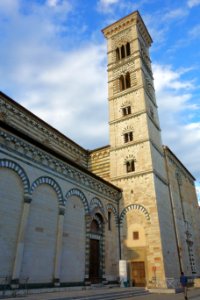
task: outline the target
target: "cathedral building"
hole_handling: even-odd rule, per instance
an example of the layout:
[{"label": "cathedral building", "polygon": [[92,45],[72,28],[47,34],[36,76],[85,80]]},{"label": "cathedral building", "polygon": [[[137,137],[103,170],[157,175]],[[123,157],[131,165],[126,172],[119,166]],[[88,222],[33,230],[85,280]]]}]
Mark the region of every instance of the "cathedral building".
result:
[{"label": "cathedral building", "polygon": [[101,30],[107,40],[108,70],[108,93],[110,145],[89,151],[83,148],[43,121],[3,93],[0,93],[0,263],[0,277],[5,279],[10,286],[23,286],[25,282],[31,287],[78,286],[100,282],[109,283],[119,282],[121,271],[119,262],[123,262],[127,273],[127,280],[131,286],[163,287],[164,288],[175,287],[181,271],[190,276],[200,276],[200,239],[199,234],[200,224],[198,204],[194,183],[195,179],[182,163],[168,147],[162,145],[161,134],[149,50],[152,40],[139,13],[136,11]]}]

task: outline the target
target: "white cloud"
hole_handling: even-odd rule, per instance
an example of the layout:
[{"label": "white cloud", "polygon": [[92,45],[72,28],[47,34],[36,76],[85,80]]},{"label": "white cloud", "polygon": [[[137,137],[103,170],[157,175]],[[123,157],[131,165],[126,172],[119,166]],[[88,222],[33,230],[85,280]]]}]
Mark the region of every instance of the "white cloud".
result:
[{"label": "white cloud", "polygon": [[98,5],[97,3],[98,10],[104,12],[104,13],[111,12],[113,7],[111,7],[119,2],[119,0],[99,0]]},{"label": "white cloud", "polygon": [[172,10],[171,10],[168,12],[163,16],[163,20],[171,20],[176,19],[174,20],[181,18],[186,17],[184,16],[188,15],[188,11],[184,8],[180,8]]},{"label": "white cloud", "polygon": [[172,70],[171,66],[154,65],[153,67],[154,71],[155,85],[159,110],[159,114],[162,132],[163,142],[168,145],[171,149],[185,165],[195,176],[199,177],[200,163],[198,159],[200,151],[200,122],[196,119],[191,122],[189,113],[199,115],[200,107],[192,103],[192,93],[195,87],[193,83],[187,80],[183,80],[182,77],[185,74],[183,70]]},{"label": "white cloud", "polygon": [[191,8],[195,6],[196,6],[200,5],[200,0],[188,0],[187,5]]},{"label": "white cloud", "polygon": [[200,37],[200,33],[199,35],[200,31],[200,25],[198,25],[194,27],[188,32],[190,33],[188,33],[190,38],[193,39],[199,39]]}]

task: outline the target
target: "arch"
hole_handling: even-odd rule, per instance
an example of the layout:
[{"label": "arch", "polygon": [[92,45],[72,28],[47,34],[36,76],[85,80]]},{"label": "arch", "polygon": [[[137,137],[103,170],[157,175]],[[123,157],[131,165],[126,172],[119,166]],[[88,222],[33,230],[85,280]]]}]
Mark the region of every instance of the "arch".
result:
[{"label": "arch", "polygon": [[78,196],[82,201],[84,205],[85,211],[87,213],[89,213],[89,207],[87,199],[84,194],[83,192],[78,189],[74,188],[72,188],[72,189],[68,191],[65,197],[66,201],[70,196]]},{"label": "arch", "polygon": [[90,208],[94,207],[98,207],[102,209],[103,211],[103,205],[101,201],[101,200],[96,197],[92,198],[92,200],[90,202]]},{"label": "arch", "polygon": [[0,162],[0,167],[3,168],[8,168],[12,170],[17,173],[20,178],[21,178],[23,185],[25,194],[29,194],[30,190],[30,185],[29,180],[25,172],[22,167],[15,162],[10,160],[5,159],[1,159]]},{"label": "arch", "polygon": [[40,177],[34,181],[31,187],[31,195],[35,189],[36,188],[40,185],[43,184],[47,184],[51,186],[55,191],[58,197],[59,203],[61,205],[65,205],[65,203],[63,197],[62,191],[60,187],[57,182],[53,179],[49,177]]},{"label": "arch", "polygon": [[132,210],[136,209],[142,212],[143,214],[144,212],[144,215],[147,221],[150,221],[150,216],[146,208],[143,206],[139,204],[132,204],[130,205],[129,205],[123,209],[120,215],[120,216],[119,220],[122,225],[124,218],[124,217],[126,214],[128,212]]}]

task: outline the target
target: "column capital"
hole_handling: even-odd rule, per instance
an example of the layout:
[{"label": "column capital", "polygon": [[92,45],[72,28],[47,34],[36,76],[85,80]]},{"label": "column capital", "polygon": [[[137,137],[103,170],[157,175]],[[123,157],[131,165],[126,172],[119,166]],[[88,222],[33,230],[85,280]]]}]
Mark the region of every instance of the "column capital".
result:
[{"label": "column capital", "polygon": [[64,215],[65,213],[65,206],[59,206],[59,215]]},{"label": "column capital", "polygon": [[24,203],[31,203],[32,199],[31,195],[24,195]]}]

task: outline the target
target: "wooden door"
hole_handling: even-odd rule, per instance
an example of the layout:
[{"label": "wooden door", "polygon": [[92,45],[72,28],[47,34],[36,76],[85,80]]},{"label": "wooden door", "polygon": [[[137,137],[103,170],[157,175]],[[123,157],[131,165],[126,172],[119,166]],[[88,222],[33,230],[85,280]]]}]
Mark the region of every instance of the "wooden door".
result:
[{"label": "wooden door", "polygon": [[89,273],[90,277],[90,281],[93,283],[95,283],[99,282],[100,278],[99,277],[99,266],[100,262],[99,257],[99,240],[91,239],[90,240],[90,271]]},{"label": "wooden door", "polygon": [[131,278],[133,286],[138,286],[138,287],[147,285],[146,284],[145,273],[145,266],[144,262],[132,262],[131,265]]}]

